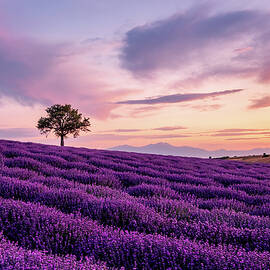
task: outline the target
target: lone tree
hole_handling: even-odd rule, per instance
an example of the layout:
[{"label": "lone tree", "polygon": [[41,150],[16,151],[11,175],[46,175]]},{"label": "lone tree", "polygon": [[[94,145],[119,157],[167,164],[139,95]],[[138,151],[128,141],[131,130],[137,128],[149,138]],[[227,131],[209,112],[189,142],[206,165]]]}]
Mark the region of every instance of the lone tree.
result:
[{"label": "lone tree", "polygon": [[47,115],[46,117],[41,117],[38,122],[37,127],[40,130],[41,134],[48,136],[51,131],[54,135],[61,138],[61,146],[64,146],[64,140],[70,133],[75,138],[79,136],[79,131],[90,132],[89,128],[91,125],[88,118],[82,117],[82,113],[79,113],[77,109],[73,109],[70,104],[62,105],[56,104],[46,109]]}]

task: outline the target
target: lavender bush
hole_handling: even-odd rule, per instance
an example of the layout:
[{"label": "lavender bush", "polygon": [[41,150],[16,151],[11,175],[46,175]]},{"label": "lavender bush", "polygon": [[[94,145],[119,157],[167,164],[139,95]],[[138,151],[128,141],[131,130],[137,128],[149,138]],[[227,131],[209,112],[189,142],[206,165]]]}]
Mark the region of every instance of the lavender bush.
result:
[{"label": "lavender bush", "polygon": [[189,158],[66,147],[50,146],[1,140],[0,148],[0,269],[156,269],[270,269],[270,164],[249,164],[226,160]]}]

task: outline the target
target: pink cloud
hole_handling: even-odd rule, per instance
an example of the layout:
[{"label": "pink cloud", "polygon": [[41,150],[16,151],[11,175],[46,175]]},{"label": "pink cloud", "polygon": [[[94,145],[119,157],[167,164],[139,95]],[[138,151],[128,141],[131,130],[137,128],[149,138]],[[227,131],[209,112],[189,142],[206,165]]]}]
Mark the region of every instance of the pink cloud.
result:
[{"label": "pink cloud", "polygon": [[[268,135],[270,134],[270,130],[268,129],[259,129],[237,128],[229,128],[231,129],[226,129],[214,131],[216,132],[210,136],[230,137],[233,136],[239,137],[238,136],[261,135]],[[244,138],[246,137],[241,137]]]},{"label": "pink cloud", "polygon": [[191,107],[193,108],[203,112],[206,111],[211,111],[220,109],[223,106],[219,104],[213,104],[209,105],[195,105]]},{"label": "pink cloud", "polygon": [[269,135],[270,133],[270,132],[230,132],[232,133],[226,132],[221,133],[223,132],[219,133],[218,133],[211,135],[214,136],[223,136],[221,137],[230,136],[238,136],[253,135]]},{"label": "pink cloud", "polygon": [[[31,105],[35,103],[39,103],[47,106],[56,103],[70,103],[79,108],[84,112],[98,119],[105,119],[109,117],[118,117],[111,112],[119,106],[115,102],[132,93],[136,92],[136,90],[122,89],[112,85],[106,71],[100,71],[96,68],[92,68],[84,60],[86,51],[83,48],[81,52],[70,44],[47,44],[33,39],[25,38],[16,38],[10,34],[0,32],[0,95],[5,96],[9,96],[25,105]],[[117,45],[107,45],[103,50],[107,51]],[[75,53],[76,49],[78,53]]]},{"label": "pink cloud", "polygon": [[[111,133],[107,133],[105,134],[92,134],[91,136],[91,140],[96,141],[94,140],[101,141],[105,141],[118,140],[120,141],[132,139],[161,139],[180,138],[185,138],[190,137],[190,135],[180,134],[164,134],[160,135],[156,134],[150,135],[126,135]],[[85,136],[80,140],[88,140],[86,139],[90,137],[89,136]]]},{"label": "pink cloud", "polygon": [[264,83],[265,84],[270,83],[270,60],[269,62],[265,62],[262,67],[262,72],[260,73],[259,80],[260,83]]},{"label": "pink cloud", "polygon": [[156,113],[164,108],[164,105],[157,105],[153,106],[149,105],[151,106],[142,106],[130,109],[129,117],[136,118],[140,117],[149,116],[156,114]]},{"label": "pink cloud", "polygon": [[116,129],[112,130],[106,130],[102,132],[116,132],[123,133],[136,132],[145,131],[145,129]]},{"label": "pink cloud", "polygon": [[261,108],[270,107],[270,96],[266,96],[258,99],[254,99],[253,98],[252,103],[249,107],[249,109],[257,109]]},{"label": "pink cloud", "polygon": [[235,140],[256,140],[261,139],[266,137],[257,138],[259,137],[245,137],[247,138],[244,137],[242,138],[227,138],[226,140],[234,141]]},{"label": "pink cloud", "polygon": [[167,126],[163,127],[154,128],[151,130],[165,131],[169,131],[178,130],[187,129],[186,127],[180,126]]},{"label": "pink cloud", "polygon": [[248,52],[253,50],[253,47],[249,46],[248,47],[240,48],[234,50],[234,52],[241,54]]},{"label": "pink cloud", "polygon": [[230,132],[228,133],[232,132],[242,132],[257,131],[264,131],[268,129],[242,129],[236,128],[232,128],[230,129],[225,129],[216,131],[221,133]]}]

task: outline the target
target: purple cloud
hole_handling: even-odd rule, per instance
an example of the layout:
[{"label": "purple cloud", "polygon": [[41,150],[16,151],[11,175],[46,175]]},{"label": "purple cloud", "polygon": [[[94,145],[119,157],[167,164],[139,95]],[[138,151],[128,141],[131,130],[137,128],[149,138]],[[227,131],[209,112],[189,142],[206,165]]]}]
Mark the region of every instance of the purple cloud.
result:
[{"label": "purple cloud", "polygon": [[117,117],[112,112],[118,105],[114,101],[124,97],[131,93],[136,92],[135,90],[119,89],[114,89],[104,76],[100,76],[100,72],[83,63],[79,56],[86,53],[83,47],[77,47],[71,44],[52,44],[28,38],[17,38],[9,32],[0,32],[0,96],[7,96],[12,98],[22,104],[31,106],[36,103],[48,106],[54,103],[72,103],[75,107],[79,107],[81,111],[99,119],[106,119],[110,117]]},{"label": "purple cloud", "polygon": [[[270,25],[269,14],[265,12],[253,10],[244,10],[213,14],[206,8],[199,6],[184,13],[178,14],[163,20],[158,21],[136,27],[127,32],[124,41],[124,45],[120,57],[122,66],[137,76],[147,77],[153,75],[156,71],[167,70],[173,71],[181,69],[188,70],[186,69],[196,62],[197,66],[204,65],[204,71],[197,74],[187,80],[201,81],[212,76],[256,76],[259,81],[263,83],[270,83],[270,65],[265,63],[267,48],[269,47],[270,35],[268,30]],[[187,81],[184,80],[179,82],[180,85]],[[225,53],[231,52],[226,56]]]},{"label": "purple cloud", "polygon": [[[246,62],[245,64],[241,62],[237,65],[233,66],[229,64],[224,65],[222,64],[217,64],[219,65],[204,70],[200,72],[194,73],[188,77],[183,79],[178,80],[172,83],[171,83],[170,87],[173,88],[183,88],[187,87],[191,88],[198,87],[203,83],[210,78],[231,78],[229,77],[248,78],[256,76],[259,72],[260,72],[258,67],[256,66],[249,66]],[[258,80],[261,82],[264,82],[259,78]]]},{"label": "purple cloud", "polygon": [[227,90],[218,92],[204,93],[183,94],[179,94],[160,96],[162,97],[144,99],[138,100],[132,100],[120,101],[116,103],[118,104],[145,104],[152,105],[156,104],[177,103],[191,101],[196,100],[200,100],[215,97],[231,94],[237,93],[243,91],[243,89],[235,89],[231,90]]},{"label": "purple cloud", "polygon": [[40,136],[39,132],[35,129],[29,128],[1,128],[0,131],[0,137],[3,138],[12,139],[25,138],[34,137],[38,137]]},{"label": "purple cloud", "polygon": [[[43,79],[50,71],[53,66],[57,64],[63,46],[59,44],[54,45],[48,44],[43,44],[31,39],[14,38],[7,34],[0,33],[0,94],[9,96],[23,103],[30,104],[37,100],[37,99],[29,94],[29,90],[25,86],[29,83]],[[48,103],[48,99],[41,99],[41,103]]]}]

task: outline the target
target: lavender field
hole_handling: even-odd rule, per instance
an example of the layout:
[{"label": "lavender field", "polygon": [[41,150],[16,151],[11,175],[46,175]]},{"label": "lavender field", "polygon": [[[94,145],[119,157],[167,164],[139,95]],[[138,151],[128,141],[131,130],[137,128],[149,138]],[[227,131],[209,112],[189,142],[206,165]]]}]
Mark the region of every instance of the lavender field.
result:
[{"label": "lavender field", "polygon": [[270,164],[249,164],[225,160],[189,158],[99,150],[91,150],[83,148],[61,147],[1,140],[0,145],[1,157],[0,196],[0,269],[196,269],[270,269]]}]

